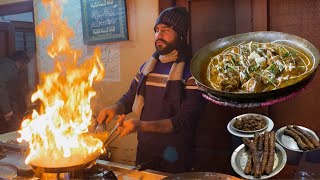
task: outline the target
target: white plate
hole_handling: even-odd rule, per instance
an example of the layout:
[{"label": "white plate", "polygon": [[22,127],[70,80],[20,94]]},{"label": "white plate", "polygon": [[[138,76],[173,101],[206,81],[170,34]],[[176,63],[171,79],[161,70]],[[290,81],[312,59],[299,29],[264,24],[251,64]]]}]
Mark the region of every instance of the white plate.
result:
[{"label": "white plate", "polygon": [[[244,173],[244,169],[246,165],[248,154],[244,144],[242,144],[236,148],[233,153],[231,157],[231,164],[233,169],[237,174],[246,179],[256,179],[251,175],[247,175]],[[262,179],[267,179],[272,177],[279,173],[283,168],[285,165],[287,161],[287,156],[285,151],[279,144],[275,143],[275,155],[274,164],[272,172],[268,175],[263,175],[259,178]]]},{"label": "white plate", "polygon": [[[228,131],[233,135],[239,137],[253,138],[254,137],[254,133],[244,133],[237,131],[233,128],[232,129],[231,125],[233,119],[228,123],[227,127]],[[267,118],[268,122],[268,127],[264,130],[263,130],[258,133],[261,133],[265,131],[271,131],[273,129],[274,125],[273,121],[269,118],[265,116]],[[253,114],[252,112],[251,114]]]},{"label": "white plate", "polygon": [[[267,129],[268,125],[268,119],[270,119],[266,116],[259,114],[251,113],[247,113],[245,114],[244,114],[237,116],[232,119],[230,123],[231,127],[232,128],[237,131],[243,133],[251,133],[260,132],[266,129]],[[244,118],[255,118],[253,119],[259,118],[265,122],[266,124],[263,128],[256,130],[246,131],[238,129],[234,126],[234,125],[236,121],[236,120],[240,120],[240,121]]]},{"label": "white plate", "polygon": [[[284,130],[288,127],[285,126],[285,127],[280,128],[275,134],[276,139],[278,143],[282,145],[284,147],[290,150],[298,152],[306,152],[302,150],[298,147],[298,146],[296,142],[293,138],[289,136],[284,134]],[[315,137],[317,141],[319,141],[319,137],[317,136],[315,132],[305,127],[299,126],[297,126],[301,129],[305,131]]]}]

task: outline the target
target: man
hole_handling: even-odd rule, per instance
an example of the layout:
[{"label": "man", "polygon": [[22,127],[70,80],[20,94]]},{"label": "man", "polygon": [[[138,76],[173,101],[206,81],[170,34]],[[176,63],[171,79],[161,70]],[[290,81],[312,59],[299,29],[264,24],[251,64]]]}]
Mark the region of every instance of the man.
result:
[{"label": "man", "polygon": [[22,51],[16,51],[8,58],[0,58],[0,122],[1,124],[0,133],[16,130],[19,128],[20,119],[21,120],[26,109],[26,105],[21,85],[20,78],[23,73],[26,69],[26,66],[29,61],[29,59],[26,53]]},{"label": "man", "polygon": [[98,123],[102,123],[107,116],[107,123],[118,114],[127,114],[133,111],[141,118],[139,119],[132,118],[124,121],[124,116],[121,116],[118,121],[121,129],[121,137],[138,130],[138,143],[136,161],[137,164],[152,162],[148,168],[160,171],[175,173],[185,172],[191,167],[193,138],[196,122],[199,118],[204,102],[200,92],[191,77],[189,66],[190,60],[190,56],[188,56],[187,36],[189,25],[189,16],[187,10],[181,7],[174,7],[166,9],[162,12],[156,21],[154,29],[155,31],[155,42],[156,52],[141,67],[135,78],[132,82],[128,92],[116,103],[112,106],[102,110],[97,118]]}]

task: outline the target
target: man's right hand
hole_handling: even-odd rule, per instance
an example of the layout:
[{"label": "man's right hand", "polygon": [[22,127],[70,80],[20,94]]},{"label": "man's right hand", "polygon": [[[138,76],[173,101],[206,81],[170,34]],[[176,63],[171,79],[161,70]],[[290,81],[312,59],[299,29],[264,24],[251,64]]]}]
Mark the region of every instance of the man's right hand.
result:
[{"label": "man's right hand", "polygon": [[110,106],[112,107],[103,108],[105,109],[101,110],[98,116],[97,120],[98,124],[99,124],[103,123],[106,118],[106,123],[110,122],[114,117],[116,114],[117,110],[115,106]]},{"label": "man's right hand", "polygon": [[135,132],[139,129],[141,125],[141,121],[138,119],[132,118],[125,120],[125,116],[123,115],[118,118],[117,123],[119,123],[120,138],[121,137],[122,137],[131,133]]}]

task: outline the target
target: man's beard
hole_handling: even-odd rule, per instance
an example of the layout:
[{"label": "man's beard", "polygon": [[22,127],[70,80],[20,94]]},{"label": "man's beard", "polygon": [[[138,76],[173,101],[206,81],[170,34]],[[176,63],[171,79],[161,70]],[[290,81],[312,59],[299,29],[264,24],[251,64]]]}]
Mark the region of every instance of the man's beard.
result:
[{"label": "man's beard", "polygon": [[[155,47],[157,51],[160,55],[165,55],[170,53],[171,52],[175,49],[176,49],[177,44],[177,40],[174,40],[174,42],[170,43],[162,39],[157,39],[155,42]],[[164,43],[165,45],[165,47],[159,46],[156,45],[157,41],[160,41]]]}]

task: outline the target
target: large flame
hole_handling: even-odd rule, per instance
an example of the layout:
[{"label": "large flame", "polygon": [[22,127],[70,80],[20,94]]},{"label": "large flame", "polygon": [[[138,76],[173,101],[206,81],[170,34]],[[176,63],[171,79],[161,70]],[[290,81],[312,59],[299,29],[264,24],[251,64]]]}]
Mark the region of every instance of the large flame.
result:
[{"label": "large flame", "polygon": [[[41,38],[52,37],[52,42],[47,48],[48,55],[55,60],[54,72],[41,75],[41,84],[31,98],[32,102],[37,100],[41,100],[43,106],[39,112],[33,109],[32,118],[23,120],[22,129],[18,132],[22,135],[19,141],[26,140],[29,144],[30,152],[25,161],[27,164],[40,165],[46,167],[59,167],[76,165],[82,162],[86,158],[95,156],[103,151],[103,143],[99,140],[87,134],[92,116],[92,111],[90,105],[90,100],[96,93],[92,87],[93,81],[101,80],[105,72],[103,65],[99,59],[101,55],[100,49],[96,48],[92,57],[88,59],[82,64],[78,65],[78,59],[81,55],[81,51],[73,49],[68,41],[75,36],[73,31],[68,25],[66,21],[62,19],[62,9],[56,0],[41,0],[46,8],[51,10],[49,18],[42,21],[36,26],[36,35]],[[50,157],[50,160],[44,166],[43,157]]]}]

